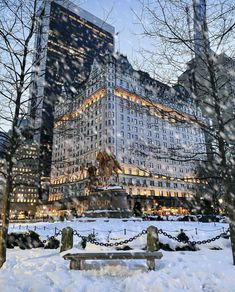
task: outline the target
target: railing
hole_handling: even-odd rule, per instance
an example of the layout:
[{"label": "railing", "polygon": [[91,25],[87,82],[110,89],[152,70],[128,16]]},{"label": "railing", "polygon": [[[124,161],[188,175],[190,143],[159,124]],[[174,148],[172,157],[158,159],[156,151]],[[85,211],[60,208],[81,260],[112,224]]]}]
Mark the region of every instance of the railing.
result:
[{"label": "railing", "polygon": [[[45,225],[44,226],[40,226],[34,225],[35,226],[29,225],[24,225],[18,224],[20,225],[10,225],[9,229],[18,230],[22,230],[20,231],[27,230],[39,231],[42,230],[53,230],[56,234],[59,229],[56,227],[51,227],[51,228]],[[219,227],[221,228],[211,229],[205,229],[197,228],[185,229],[181,228],[176,230],[166,230],[163,232],[172,233],[178,233],[182,231],[185,232],[189,232],[194,231],[197,236],[200,232],[215,232],[219,231],[223,234],[229,231],[225,230],[225,227]],[[79,232],[89,232],[94,234],[98,232],[105,233],[123,233],[123,235],[127,235],[127,233],[132,233],[132,234],[137,232],[139,231],[123,228],[125,229],[117,230],[98,230],[94,228],[90,229],[82,230],[79,230]],[[159,231],[161,230],[163,229],[159,229]]]},{"label": "railing", "polygon": [[[229,234],[229,228],[224,231],[224,228],[222,232],[211,238],[205,239],[204,240],[192,241],[186,236],[186,239],[182,239],[178,236],[173,236],[165,231],[161,229],[157,229],[156,227],[152,226],[151,226],[146,229],[144,229],[138,233],[128,239],[126,239],[122,241],[112,243],[108,242],[101,242],[95,239],[90,237],[90,234],[86,235],[82,235],[81,233],[84,232],[88,232],[92,231],[92,234],[95,235],[97,230],[93,229],[87,230],[76,230],[69,227],[66,227],[72,229],[72,234],[76,236],[81,239],[96,245],[108,247],[118,246],[121,245],[126,244],[135,240],[143,235],[147,234],[151,234],[153,228],[157,234],[152,237],[159,241],[159,235],[162,235],[169,238],[170,239],[175,241],[193,246],[200,245],[213,242],[219,239],[224,236],[228,236]],[[67,228],[65,228],[61,230],[56,227],[54,228],[47,228],[48,230],[52,230],[54,234],[55,235],[49,236],[48,234],[47,238],[49,239],[53,239],[63,234],[63,230]],[[109,233],[109,234],[115,232],[119,232],[123,230],[114,231],[110,230],[111,231],[105,231]],[[46,230],[44,225],[44,227],[43,228],[42,226],[37,229]],[[124,235],[126,235],[126,233],[127,229],[124,229]],[[183,228],[182,230],[181,228],[180,232],[184,232]],[[151,229],[151,231],[148,230]]]}]

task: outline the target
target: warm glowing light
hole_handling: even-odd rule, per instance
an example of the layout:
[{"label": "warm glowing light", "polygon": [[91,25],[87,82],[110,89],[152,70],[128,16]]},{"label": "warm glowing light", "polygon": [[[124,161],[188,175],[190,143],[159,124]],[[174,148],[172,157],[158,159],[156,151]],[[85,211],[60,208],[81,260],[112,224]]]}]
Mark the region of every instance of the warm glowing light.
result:
[{"label": "warm glowing light", "polygon": [[54,128],[58,128],[60,126],[65,122],[70,120],[75,117],[76,117],[82,113],[95,102],[96,102],[101,99],[105,96],[105,91],[102,87],[102,89],[100,89],[84,101],[84,103],[78,108],[74,111],[66,114],[61,117],[58,121],[54,123]]}]

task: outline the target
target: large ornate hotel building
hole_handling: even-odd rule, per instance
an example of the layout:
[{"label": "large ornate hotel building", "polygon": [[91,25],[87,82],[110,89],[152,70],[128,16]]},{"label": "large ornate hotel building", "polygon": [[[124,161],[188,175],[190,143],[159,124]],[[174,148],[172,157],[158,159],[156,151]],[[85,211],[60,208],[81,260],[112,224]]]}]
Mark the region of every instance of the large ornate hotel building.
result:
[{"label": "large ornate hotel building", "polygon": [[204,134],[198,124],[206,122],[200,110],[181,86],[170,87],[150,77],[147,73],[134,70],[126,57],[122,55],[113,55],[109,53],[104,57],[95,59],[88,79],[75,97],[62,95],[60,101],[55,108],[55,118],[53,140],[51,184],[49,202],[71,202],[79,214],[87,208],[85,199],[89,192],[87,188],[87,174],[83,166],[89,163],[96,164],[96,155],[99,150],[109,149],[117,158],[122,167],[119,184],[123,186],[129,195],[131,209],[138,199],[144,211],[149,213],[158,211],[160,212],[183,213],[189,199],[194,196],[196,186],[199,181],[195,177],[197,166],[196,161],[203,159],[206,154]]}]

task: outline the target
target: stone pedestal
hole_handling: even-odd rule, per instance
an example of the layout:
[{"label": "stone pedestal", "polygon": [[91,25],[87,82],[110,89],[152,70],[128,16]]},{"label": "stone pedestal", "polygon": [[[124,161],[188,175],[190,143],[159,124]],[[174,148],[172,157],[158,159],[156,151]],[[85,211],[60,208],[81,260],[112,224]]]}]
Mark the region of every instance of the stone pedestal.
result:
[{"label": "stone pedestal", "polygon": [[127,199],[127,193],[122,189],[116,188],[118,189],[112,188],[113,189],[107,188],[101,188],[93,191],[89,194],[88,199],[88,208],[86,212],[83,214],[87,217],[98,217],[121,218],[126,218],[131,216],[131,212],[129,209]]},{"label": "stone pedestal", "polygon": [[73,248],[73,229],[70,227],[65,227],[67,228],[63,228],[62,232],[61,247],[60,252],[62,252],[70,249]]}]

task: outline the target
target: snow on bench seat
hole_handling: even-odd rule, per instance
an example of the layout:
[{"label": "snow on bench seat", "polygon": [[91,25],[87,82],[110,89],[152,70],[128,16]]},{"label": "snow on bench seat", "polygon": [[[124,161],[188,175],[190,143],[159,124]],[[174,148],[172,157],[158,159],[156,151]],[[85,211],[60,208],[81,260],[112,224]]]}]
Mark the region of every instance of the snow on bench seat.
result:
[{"label": "snow on bench seat", "polygon": [[134,251],[130,252],[120,252],[116,251],[118,252],[88,252],[72,254],[67,254],[62,257],[66,260],[70,260],[70,269],[82,270],[83,266],[84,260],[109,260],[126,259],[124,260],[133,259],[146,259],[149,270],[154,270],[155,268],[155,259],[161,259],[163,255],[162,253],[158,251],[150,252],[145,251],[137,252]]}]

